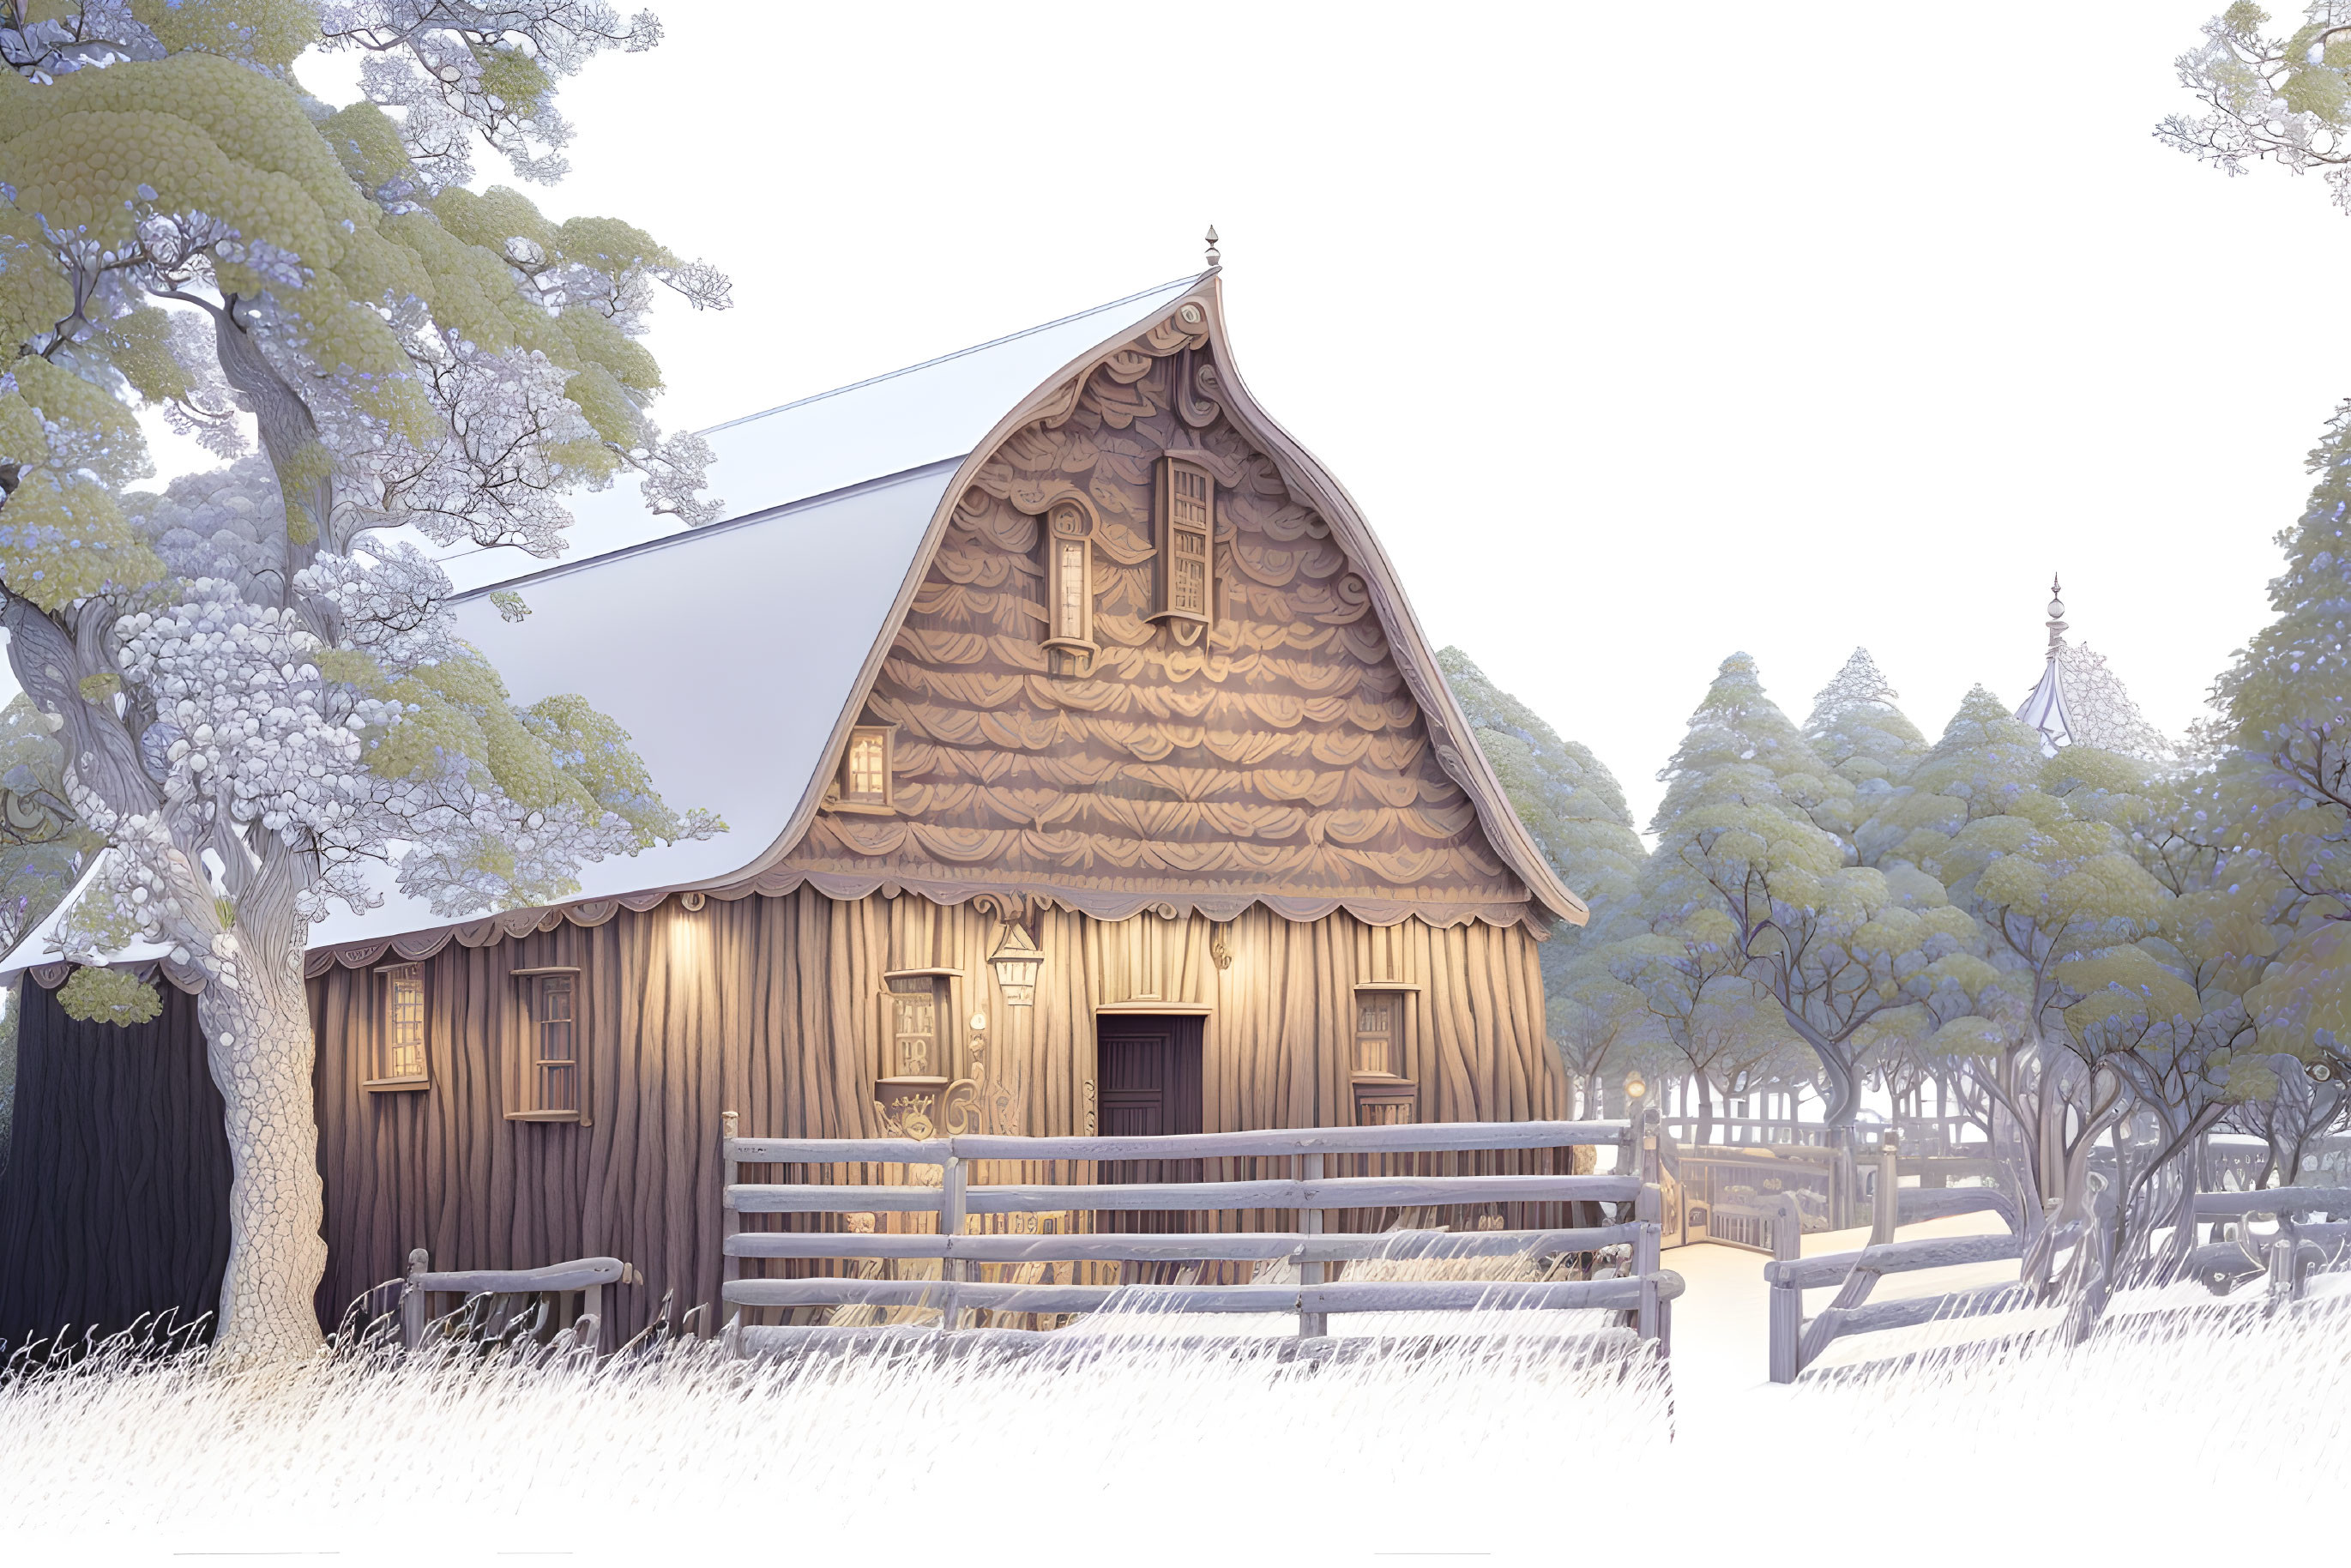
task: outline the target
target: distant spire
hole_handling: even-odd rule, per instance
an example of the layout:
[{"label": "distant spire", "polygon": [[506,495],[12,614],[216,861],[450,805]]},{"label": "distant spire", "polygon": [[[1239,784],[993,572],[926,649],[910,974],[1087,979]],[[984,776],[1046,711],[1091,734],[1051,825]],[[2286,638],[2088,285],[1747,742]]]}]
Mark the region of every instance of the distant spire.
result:
[{"label": "distant spire", "polygon": [[2057,575],[2053,572],[2050,601],[2048,607],[2049,644],[2047,657],[2052,661],[2057,659],[2064,647],[2064,634],[2068,629],[2068,624],[2064,619],[2065,608],[2062,600],[2062,584]]},{"label": "distant spire", "polygon": [[1220,254],[1218,248],[1218,236],[1213,224],[1207,228],[1205,237],[1207,247],[1206,259],[1208,266],[1212,267],[1220,266]]}]

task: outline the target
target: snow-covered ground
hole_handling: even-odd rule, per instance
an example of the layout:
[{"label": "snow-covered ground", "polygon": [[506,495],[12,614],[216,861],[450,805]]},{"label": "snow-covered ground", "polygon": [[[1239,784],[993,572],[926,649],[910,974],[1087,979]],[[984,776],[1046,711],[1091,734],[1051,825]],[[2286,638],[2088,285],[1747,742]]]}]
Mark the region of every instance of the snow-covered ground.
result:
[{"label": "snow-covered ground", "polygon": [[2074,1556],[2162,1563],[2229,1556],[2301,1561],[2340,1556],[2351,1388],[2351,1309],[2331,1302],[2278,1321],[2240,1310],[2152,1319],[2075,1350],[2010,1340],[1903,1369],[1790,1389],[1765,1385],[1760,1257],[1706,1246],[1667,1254],[1692,1285],[1677,1316],[1673,1383],[1566,1362],[1535,1340],[1511,1339],[1312,1371],[1276,1362],[1269,1341],[1237,1336],[1228,1354],[1166,1353],[1139,1337],[1077,1367],[849,1359],[794,1380],[695,1351],[636,1371],[424,1370],[360,1363],[233,1380],[182,1364],[22,1385],[0,1394],[0,1562],[184,1561],[184,1553],[333,1552],[341,1563],[504,1563],[520,1553],[621,1562],[718,1555],[740,1563],[1366,1562],[1422,1553],[1533,1563],[1729,1556],[1758,1563],[2039,1563]]}]

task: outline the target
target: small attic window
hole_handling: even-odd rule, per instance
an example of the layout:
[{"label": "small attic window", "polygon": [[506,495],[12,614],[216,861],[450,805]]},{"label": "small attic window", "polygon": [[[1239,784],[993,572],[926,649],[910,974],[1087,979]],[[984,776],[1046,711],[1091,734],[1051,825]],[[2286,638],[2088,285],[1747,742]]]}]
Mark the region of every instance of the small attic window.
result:
[{"label": "small attic window", "polygon": [[1159,492],[1159,538],[1156,603],[1152,619],[1178,622],[1179,629],[1207,626],[1212,619],[1211,567],[1214,524],[1214,482],[1206,468],[1171,455],[1162,459]]},{"label": "small attic window", "polygon": [[860,726],[852,729],[837,780],[837,796],[840,804],[873,810],[888,810],[891,805],[892,726]]},{"label": "small attic window", "polygon": [[1092,636],[1093,591],[1091,542],[1092,519],[1085,507],[1071,499],[1055,503],[1049,515],[1046,543],[1048,554],[1048,631],[1044,643],[1052,674],[1081,676],[1089,675],[1098,647]]}]

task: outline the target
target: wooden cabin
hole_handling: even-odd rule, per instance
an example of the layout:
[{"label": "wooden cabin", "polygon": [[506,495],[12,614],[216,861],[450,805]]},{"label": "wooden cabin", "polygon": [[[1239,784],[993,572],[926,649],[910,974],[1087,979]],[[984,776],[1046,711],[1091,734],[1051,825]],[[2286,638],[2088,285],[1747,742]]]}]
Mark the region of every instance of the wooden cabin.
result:
[{"label": "wooden cabin", "polygon": [[[1215,272],[709,432],[728,521],[667,535],[619,497],[583,507],[573,561],[494,584],[484,555],[450,563],[483,580],[458,604],[465,634],[497,664],[518,701],[578,690],[628,727],[671,804],[716,809],[729,831],[589,868],[575,901],[453,924],[389,890],[383,908],[319,925],[309,961],[329,1263],[319,1306],[328,1321],[423,1246],[442,1267],[525,1267],[600,1253],[631,1260],[647,1288],[622,1295],[623,1331],[661,1299],[714,1301],[718,1278],[716,1134],[725,1110],[751,1135],[1144,1133],[1564,1115],[1568,1088],[1547,1039],[1536,942],[1584,911],[1542,860],[1478,749],[1385,556],[1341,485],[1254,403],[1234,365]],[[210,1303],[225,1247],[225,1153],[187,996],[131,1031],[65,1019],[37,935],[10,963],[28,971],[14,1155],[0,1196],[0,1333]],[[136,1260],[96,1269],[92,1248]]]}]

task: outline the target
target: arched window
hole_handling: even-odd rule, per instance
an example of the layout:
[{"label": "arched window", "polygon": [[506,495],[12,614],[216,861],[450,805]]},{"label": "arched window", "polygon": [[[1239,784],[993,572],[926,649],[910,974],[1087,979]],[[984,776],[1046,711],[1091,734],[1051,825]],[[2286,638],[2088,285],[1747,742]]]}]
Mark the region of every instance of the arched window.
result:
[{"label": "arched window", "polygon": [[1061,675],[1088,676],[1099,648],[1093,637],[1092,517],[1086,506],[1071,498],[1054,503],[1049,513],[1046,538],[1048,559],[1048,634],[1044,641],[1050,673]]}]

